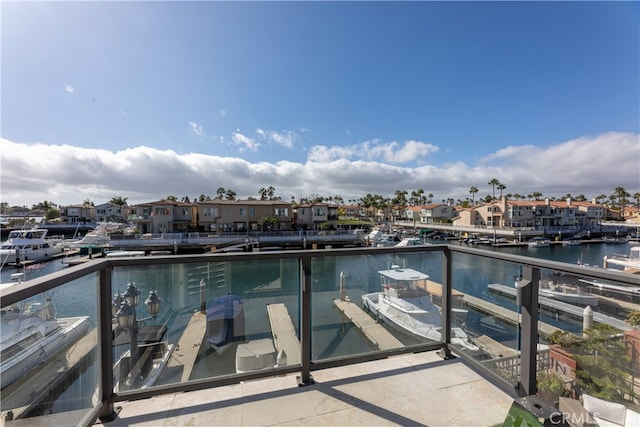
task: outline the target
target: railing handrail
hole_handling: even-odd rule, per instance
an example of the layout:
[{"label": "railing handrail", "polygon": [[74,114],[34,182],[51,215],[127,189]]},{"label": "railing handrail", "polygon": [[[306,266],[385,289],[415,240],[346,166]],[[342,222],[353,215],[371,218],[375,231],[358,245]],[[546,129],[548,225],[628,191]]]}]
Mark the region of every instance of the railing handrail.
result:
[{"label": "railing handrail", "polygon": [[[455,348],[450,348],[451,332],[452,254],[467,254],[499,261],[504,261],[523,265],[523,279],[529,280],[528,293],[520,302],[522,309],[522,345],[519,387],[519,393],[529,394],[536,389],[538,300],[537,287],[541,269],[614,281],[630,285],[640,286],[640,276],[599,268],[571,264],[471,247],[443,244],[402,247],[374,247],[310,250],[293,250],[268,252],[222,253],[123,258],[108,258],[98,259],[15,285],[5,290],[0,301],[2,309],[6,307],[88,275],[97,273],[100,295],[98,313],[100,318],[98,339],[101,353],[102,390],[104,394],[101,416],[105,416],[105,410],[113,409],[114,402],[131,398],[135,399],[173,392],[195,390],[209,387],[236,383],[241,380],[260,378],[291,372],[301,372],[302,382],[310,382],[311,358],[310,341],[311,291],[311,260],[315,258],[394,254],[405,254],[442,253],[442,278],[443,292],[442,305],[443,329],[442,342],[409,346],[398,349],[371,352],[365,355],[355,355],[329,361],[324,360],[314,364],[314,368],[342,365],[414,351],[441,348],[444,356],[448,357]],[[223,262],[278,260],[284,259],[299,259],[301,276],[300,338],[302,345],[302,366],[293,366],[276,370],[198,380],[127,392],[120,395],[112,395],[111,318],[111,274],[114,268],[122,267]],[[489,376],[494,375],[484,367]],[[473,363],[468,356],[461,356]]]}]

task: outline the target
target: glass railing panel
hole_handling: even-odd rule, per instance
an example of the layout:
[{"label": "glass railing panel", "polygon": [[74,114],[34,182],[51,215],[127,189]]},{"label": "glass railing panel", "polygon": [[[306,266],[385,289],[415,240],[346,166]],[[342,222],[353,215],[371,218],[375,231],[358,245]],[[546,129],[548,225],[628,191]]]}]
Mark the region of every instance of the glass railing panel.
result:
[{"label": "glass railing panel", "polygon": [[77,424],[100,402],[99,385],[100,376],[97,323],[97,296],[98,274],[90,274],[2,309],[0,331],[2,335],[0,373],[1,392],[0,401],[2,421],[6,421],[45,416],[52,417],[61,413],[65,424]]},{"label": "glass railing panel", "polygon": [[521,310],[516,303],[516,290],[515,281],[520,272],[520,266],[514,263],[486,258],[481,256],[458,253],[453,253],[452,260],[452,326],[458,325],[468,338],[467,342],[452,340],[452,345],[458,350],[470,356],[481,363],[486,368],[513,385],[517,384],[520,365],[520,338]]},{"label": "glass railing panel", "polygon": [[[116,390],[125,391],[148,387],[293,365],[300,364],[299,337],[299,263],[297,259],[278,259],[272,260],[170,264],[141,267],[114,267],[113,280],[114,294],[125,292],[129,282],[134,281],[141,294],[136,313],[139,328],[137,335],[128,324],[116,328],[114,347],[114,380]],[[153,289],[163,301],[155,317],[148,314],[143,301]],[[136,347],[130,338],[133,331],[137,347],[138,360],[132,365],[129,356]],[[277,331],[282,339],[288,334],[285,344],[274,339]],[[294,342],[293,348],[286,347],[288,342]]]},{"label": "glass railing panel", "polygon": [[577,275],[542,269],[540,284],[540,297],[541,325],[546,320],[556,328],[551,334],[540,334],[541,347],[549,349],[548,362],[540,365],[537,378],[538,394],[546,402],[558,407],[560,398],[578,398],[585,395],[622,405],[637,411],[639,401],[640,373],[638,362],[640,351],[640,335],[637,328],[640,305],[640,287],[609,280],[595,279],[586,275]]},{"label": "glass railing panel", "polygon": [[356,355],[379,350],[390,350],[411,345],[441,342],[441,322],[440,308],[433,302],[433,296],[428,293],[431,274],[441,275],[441,255],[437,253],[415,253],[383,254],[316,258],[312,260],[312,281],[313,285],[312,308],[312,360],[318,360]]}]

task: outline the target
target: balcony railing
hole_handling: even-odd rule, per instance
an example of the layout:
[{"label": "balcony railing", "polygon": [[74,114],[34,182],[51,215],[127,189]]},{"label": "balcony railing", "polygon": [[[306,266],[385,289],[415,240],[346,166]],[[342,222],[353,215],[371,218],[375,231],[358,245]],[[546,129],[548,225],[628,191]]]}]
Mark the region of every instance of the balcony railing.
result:
[{"label": "balcony railing", "polygon": [[[559,363],[551,358],[547,338],[557,330],[582,334],[582,310],[542,301],[538,291],[542,275],[550,274],[613,283],[618,286],[640,286],[640,277],[630,274],[472,248],[443,245],[371,248],[101,259],[93,261],[4,289],[1,302],[3,321],[2,376],[2,416],[5,421],[43,414],[61,414],[67,424],[89,425],[99,417],[110,418],[118,401],[140,399],[162,394],[209,388],[261,378],[297,372],[300,385],[312,384],[314,370],[363,362],[398,354],[438,349],[444,357],[458,356],[515,395],[526,396],[537,392],[537,376]],[[380,271],[389,270],[413,269],[430,275],[427,279],[414,279],[414,286],[428,293],[436,308],[438,333],[424,336],[399,332],[379,311],[363,317],[362,295],[383,303]],[[47,320],[58,324],[50,330],[65,331],[61,346],[44,349],[44,337],[53,339],[50,333],[38,334],[32,307],[47,307],[51,302],[56,308]],[[113,295],[122,295],[131,281],[143,292],[132,325],[122,325],[124,307],[113,303]],[[24,340],[13,353],[4,336],[11,318],[23,326]],[[146,314],[142,302],[152,290],[163,300],[158,313]],[[624,322],[611,316],[596,316],[594,323],[610,323],[619,331],[630,329]],[[26,357],[32,339],[50,355]],[[404,319],[419,330],[418,315]],[[159,369],[165,350],[171,355]],[[519,278],[514,289],[514,275]]]}]

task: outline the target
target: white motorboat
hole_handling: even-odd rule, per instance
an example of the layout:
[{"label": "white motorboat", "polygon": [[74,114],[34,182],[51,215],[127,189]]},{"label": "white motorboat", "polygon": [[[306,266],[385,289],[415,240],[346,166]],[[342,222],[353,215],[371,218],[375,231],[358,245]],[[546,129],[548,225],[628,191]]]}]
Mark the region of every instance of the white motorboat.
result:
[{"label": "white motorboat", "polygon": [[600,298],[578,285],[550,279],[541,279],[539,286],[539,295],[554,299],[560,301],[575,305],[597,307]]},{"label": "white motorboat", "polygon": [[[362,295],[362,302],[365,309],[392,327],[410,336],[423,338],[435,341],[441,341],[442,318],[439,309],[432,301],[431,297],[424,288],[417,285],[421,282],[425,282],[429,276],[413,269],[393,266],[392,269],[379,271],[381,280],[382,292],[371,293]],[[459,346],[465,350],[475,351],[479,348],[471,343],[466,333],[460,327],[453,327],[451,343]]]},{"label": "white motorboat", "polygon": [[603,267],[607,269],[610,263],[617,266],[623,267],[623,271],[636,274],[640,272],[640,246],[634,246],[630,248],[629,255],[626,256],[622,255],[614,255],[611,257],[604,256]]},{"label": "white motorboat", "polygon": [[26,230],[15,230],[10,232],[7,240],[0,247],[0,265],[9,264],[16,264],[25,261],[31,261],[44,259],[63,252],[65,248],[60,244],[51,242],[46,239],[47,229],[34,228]]},{"label": "white motorboat", "polygon": [[582,243],[582,239],[578,237],[569,237],[571,238],[564,239],[561,243],[565,246],[574,246],[581,245]]},{"label": "white motorboat", "polygon": [[549,247],[551,243],[550,239],[543,237],[533,237],[528,243],[528,247],[535,248]]},{"label": "white motorboat", "polygon": [[[56,318],[53,305],[48,299],[45,304],[30,302],[8,307],[1,310],[0,375],[0,388],[4,389],[15,382],[27,373],[54,356],[60,351],[76,342],[89,331],[89,317],[85,316],[62,318]],[[13,285],[8,283],[2,287]]]},{"label": "white motorboat", "polygon": [[[118,358],[114,364],[114,391],[116,392],[133,389],[142,389],[155,385],[164,371],[170,359],[175,348],[175,344],[169,344],[166,338],[166,331],[168,329],[164,326],[146,326],[139,332],[137,345],[138,357],[137,361],[133,367],[130,366],[130,361],[131,349],[127,350]],[[121,340],[116,340],[116,345],[129,343],[126,339]],[[125,336],[128,338],[127,334],[120,334],[120,336]]]}]

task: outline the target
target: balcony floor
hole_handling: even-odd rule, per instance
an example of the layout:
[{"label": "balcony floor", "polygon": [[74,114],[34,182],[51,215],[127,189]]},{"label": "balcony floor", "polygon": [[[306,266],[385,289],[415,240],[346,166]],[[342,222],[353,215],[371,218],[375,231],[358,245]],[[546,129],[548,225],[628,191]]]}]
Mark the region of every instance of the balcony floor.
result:
[{"label": "balcony floor", "polygon": [[121,409],[116,419],[103,425],[110,427],[129,426],[280,426],[317,425],[346,426],[417,425],[440,426],[501,426],[514,399],[489,382],[458,359],[443,360],[436,351],[398,356],[387,359],[311,372],[316,384],[298,388],[295,375],[256,380],[234,385],[197,391],[160,396],[144,400],[116,403]]}]

